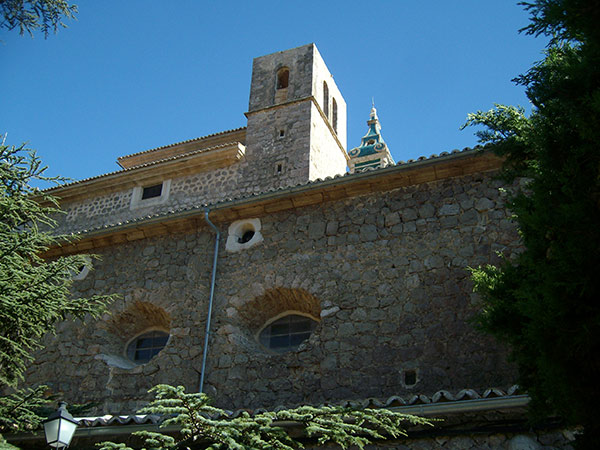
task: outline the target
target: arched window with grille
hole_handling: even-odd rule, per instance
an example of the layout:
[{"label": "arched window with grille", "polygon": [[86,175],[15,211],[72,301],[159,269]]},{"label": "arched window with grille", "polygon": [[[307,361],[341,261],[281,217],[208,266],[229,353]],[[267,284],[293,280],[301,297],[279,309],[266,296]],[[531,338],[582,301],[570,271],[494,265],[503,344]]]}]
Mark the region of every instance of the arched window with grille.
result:
[{"label": "arched window with grille", "polygon": [[126,352],[129,359],[137,364],[144,364],[148,362],[162,350],[166,345],[169,338],[169,333],[161,330],[152,330],[143,333],[131,340],[127,346]]},{"label": "arched window with grille", "polygon": [[308,339],[318,324],[316,320],[306,314],[290,313],[267,323],[259,333],[259,341],[264,347],[277,353],[282,353],[295,350],[306,340]]}]

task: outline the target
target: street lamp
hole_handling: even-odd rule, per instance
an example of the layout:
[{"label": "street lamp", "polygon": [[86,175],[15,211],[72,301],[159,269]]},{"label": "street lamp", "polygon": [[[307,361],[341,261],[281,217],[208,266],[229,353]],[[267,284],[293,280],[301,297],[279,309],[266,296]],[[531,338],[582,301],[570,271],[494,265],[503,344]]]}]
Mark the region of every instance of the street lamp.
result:
[{"label": "street lamp", "polygon": [[78,423],[68,411],[67,411],[65,402],[60,402],[58,410],[50,415],[47,420],[43,422],[46,440],[49,445],[57,449],[63,449],[69,446],[69,445],[77,427]]}]

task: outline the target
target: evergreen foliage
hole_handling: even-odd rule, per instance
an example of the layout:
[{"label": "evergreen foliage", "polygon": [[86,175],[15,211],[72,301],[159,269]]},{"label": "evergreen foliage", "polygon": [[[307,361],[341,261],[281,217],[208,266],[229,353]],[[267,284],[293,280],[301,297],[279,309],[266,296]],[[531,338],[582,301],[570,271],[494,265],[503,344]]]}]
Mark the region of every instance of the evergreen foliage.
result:
[{"label": "evergreen foliage", "polygon": [[508,205],[517,221],[524,248],[516,258],[503,261],[501,267],[485,266],[472,271],[475,290],[482,294],[484,305],[479,321],[482,328],[509,344],[520,371],[519,383],[527,389],[532,399],[532,412],[538,416],[559,413],[570,425],[584,425],[584,434],[577,440],[580,448],[596,448],[600,438],[600,429],[595,414],[600,397],[597,381],[600,377],[600,236],[600,149],[598,138],[600,126],[600,3],[594,0],[539,0],[522,4],[531,15],[531,24],[522,31],[534,35],[547,35],[551,37],[544,59],[514,81],[524,86],[534,109],[528,118],[521,109],[497,105],[494,110],[470,114],[466,125],[484,125],[486,129],[477,133],[482,143],[491,143],[499,154],[506,158],[504,174],[510,181],[520,177],[522,188],[511,196]]},{"label": "evergreen foliage", "polygon": [[[63,181],[59,178],[44,177],[45,170],[35,153],[27,150],[22,146],[18,148],[0,145],[0,391],[12,390],[22,380],[26,364],[33,359],[32,353],[42,347],[41,340],[46,333],[53,332],[56,323],[66,319],[95,317],[106,311],[106,306],[113,296],[96,296],[88,298],[71,298],[69,291],[73,275],[87,260],[88,256],[78,255],[62,257],[49,261],[42,258],[41,254],[51,246],[73,237],[52,235],[52,229],[56,222],[51,216],[60,213],[57,199],[31,186],[34,180]],[[46,387],[41,386],[34,389],[14,390],[12,394],[0,397],[0,433],[32,430],[38,427],[44,415],[40,415],[40,408],[48,402],[42,397]],[[0,447],[4,444],[0,435]]]},{"label": "evergreen foliage", "polygon": [[50,402],[43,395],[48,387],[40,386],[35,389],[29,388],[23,389],[6,396],[0,397],[0,433],[13,432],[31,431],[39,428],[44,417],[39,414],[41,409]]},{"label": "evergreen foliage", "polygon": [[27,152],[23,146],[17,148],[0,145],[0,386],[15,386],[23,377],[23,372],[27,363],[32,360],[32,352],[40,348],[42,337],[48,332],[53,332],[56,322],[71,318],[96,317],[106,311],[106,303],[111,300],[112,296],[95,296],[88,298],[71,298],[69,292],[73,276],[87,261],[87,255],[75,255],[46,260],[40,255],[51,246],[74,237],[53,235],[51,230],[56,223],[52,216],[60,213],[57,199],[31,186],[33,180],[61,181],[57,178],[44,177],[45,168],[34,152]]},{"label": "evergreen foliage", "polygon": [[5,28],[10,30],[17,28],[22,36],[26,32],[33,36],[34,31],[40,30],[46,38],[51,31],[56,33],[59,27],[66,27],[66,25],[62,22],[63,18],[74,19],[77,12],[77,5],[71,5],[65,0],[0,0],[0,28]]},{"label": "evergreen foliage", "polygon": [[[252,415],[246,412],[234,418],[229,417],[225,411],[210,405],[210,399],[203,393],[186,393],[182,386],[157,385],[149,391],[155,393],[155,400],[139,413],[157,414],[166,418],[161,424],[161,428],[174,427],[179,430],[180,440],[163,433],[141,431],[132,433],[144,440],[144,449],[203,448],[216,450],[235,449],[276,449],[289,450],[305,448],[296,436],[314,438],[319,444],[334,443],[345,449],[352,445],[361,449],[373,440],[406,436],[404,425],[432,425],[429,420],[384,409],[358,409],[328,406],[317,407],[303,406],[293,409],[263,412]],[[122,443],[105,442],[98,444],[101,450],[134,450]]]}]

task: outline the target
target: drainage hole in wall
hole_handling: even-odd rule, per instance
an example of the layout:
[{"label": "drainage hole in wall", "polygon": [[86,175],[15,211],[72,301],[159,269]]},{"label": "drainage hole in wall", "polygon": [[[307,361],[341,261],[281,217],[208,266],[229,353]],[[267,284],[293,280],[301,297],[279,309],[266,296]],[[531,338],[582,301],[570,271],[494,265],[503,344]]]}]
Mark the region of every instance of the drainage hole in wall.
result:
[{"label": "drainage hole in wall", "polygon": [[255,231],[253,230],[248,230],[244,232],[242,236],[238,238],[238,243],[243,244],[248,242],[254,237],[255,233]]}]

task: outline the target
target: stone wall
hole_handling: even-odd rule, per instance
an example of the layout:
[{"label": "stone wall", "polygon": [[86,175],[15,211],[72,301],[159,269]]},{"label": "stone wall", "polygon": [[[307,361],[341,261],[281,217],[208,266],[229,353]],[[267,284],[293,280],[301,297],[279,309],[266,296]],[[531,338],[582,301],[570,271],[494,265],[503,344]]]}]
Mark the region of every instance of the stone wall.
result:
[{"label": "stone wall", "polygon": [[[121,294],[123,298],[112,305],[110,314],[97,321],[60,322],[56,336],[48,335],[45,339],[46,349],[38,354],[27,376],[28,382],[44,382],[55,392],[64,392],[71,403],[100,402],[95,412],[133,412],[142,405],[141,399],[147,398],[144,392],[157,383],[183,384],[190,390],[198,389],[198,369],[202,350],[214,237],[207,233],[193,233],[136,242],[125,246],[111,248],[99,253],[100,259],[93,261],[94,270],[83,280],[74,283],[74,295],[91,295],[95,293],[108,292]],[[169,343],[159,355],[146,364],[134,367],[125,356],[125,348],[129,340],[148,328],[168,328],[170,332]]]},{"label": "stone wall", "polygon": [[171,180],[170,193],[166,202],[158,205],[138,207],[134,209],[130,207],[133,192],[133,188],[109,194],[100,194],[94,197],[62,205],[63,210],[67,214],[57,216],[58,226],[55,230],[56,233],[74,233],[123,222],[179,209],[188,206],[196,206],[219,201],[229,197],[237,197],[243,195],[245,183],[241,183],[241,177],[240,173],[244,164],[238,163],[231,166],[208,172],[202,172],[192,175],[175,178]]},{"label": "stone wall", "polygon": [[[305,183],[309,180],[309,163],[311,144],[311,100],[305,101],[260,111],[248,116],[248,124],[246,158],[247,164],[243,172],[244,190],[248,193],[256,193],[268,191],[269,189]],[[281,172],[277,172],[277,165],[281,165]]]},{"label": "stone wall", "polygon": [[[470,322],[478,307],[466,267],[497,261],[496,251],[510,255],[519,250],[517,235],[501,199],[497,183],[490,175],[477,175],[434,182],[261,217],[263,243],[234,253],[224,251],[228,224],[218,224],[223,233],[218,266],[212,334],[205,390],[216,398],[216,404],[227,409],[329,401],[419,393],[430,394],[439,390],[505,388],[515,383],[515,369],[506,363],[506,352],[491,339],[476,332]],[[57,338],[47,337],[47,349],[39,355],[26,378],[31,382],[45,382],[71,402],[100,401],[99,413],[130,412],[148,397],[144,392],[154,384],[165,382],[197,390],[205,325],[214,235],[203,228],[196,232],[143,240],[98,251],[101,257],[88,277],[75,283],[74,295],[116,292],[124,296],[112,306],[112,315],[95,322],[61,324]],[[266,320],[293,309],[320,319],[316,331],[295,351],[277,355],[261,346],[255,336]],[[126,343],[142,330],[153,327],[170,328],[171,337],[165,349],[147,364],[132,368],[124,356]],[[416,384],[406,385],[402,374],[408,370],[416,372]]]},{"label": "stone wall", "polygon": [[[516,234],[505,209],[500,206],[497,185],[487,177],[466,177],[407,188],[376,196],[367,196],[262,218],[263,244],[243,252],[227,255],[220,261],[215,332],[209,383],[215,387],[220,404],[251,406],[259,404],[298,403],[351,398],[378,397],[415,392],[432,393],[440,389],[485,388],[492,386],[507,386],[514,382],[514,373],[506,364],[504,356],[491,339],[479,335],[469,322],[477,308],[466,267],[496,261],[496,250],[510,254],[518,248]],[[320,325],[309,341],[296,352],[276,356],[261,348],[254,337],[258,327],[246,319],[245,305],[280,287],[305,292],[320,299]],[[402,384],[403,370],[416,370],[418,382],[409,388]],[[303,305],[284,307],[301,311]],[[283,311],[276,308],[273,317]]]}]

